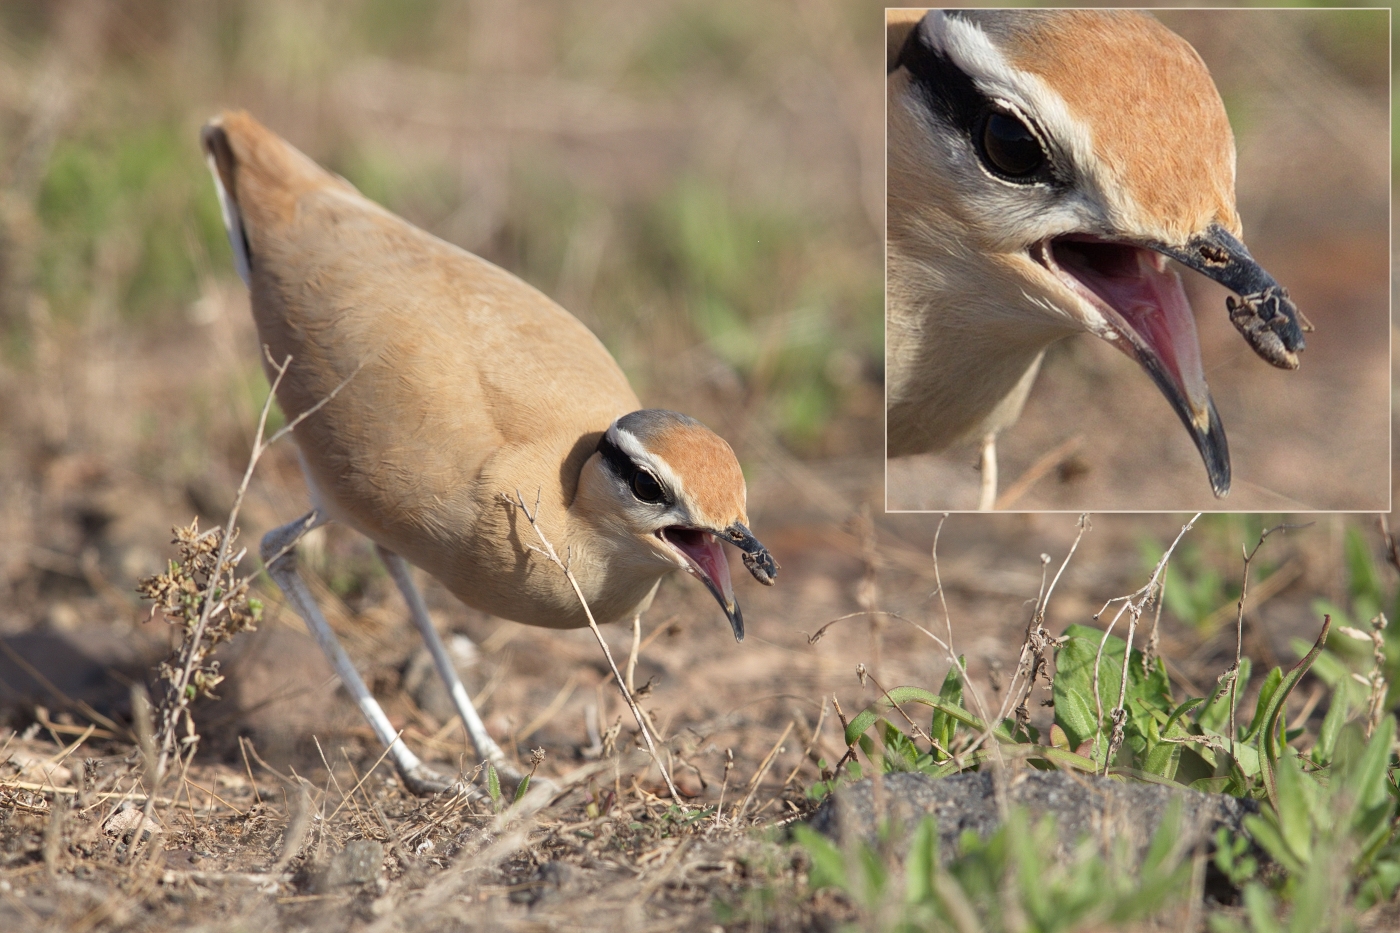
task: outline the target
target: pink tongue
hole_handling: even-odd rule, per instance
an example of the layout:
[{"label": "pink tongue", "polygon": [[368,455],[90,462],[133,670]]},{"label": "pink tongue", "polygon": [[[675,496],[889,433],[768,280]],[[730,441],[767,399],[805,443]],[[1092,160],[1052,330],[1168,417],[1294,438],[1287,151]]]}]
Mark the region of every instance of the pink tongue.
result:
[{"label": "pink tongue", "polygon": [[684,552],[709,579],[717,585],[724,597],[727,609],[734,605],[734,596],[727,558],[720,541],[711,534],[703,532],[697,534],[677,535],[670,540]]},{"label": "pink tongue", "polygon": [[1199,420],[1208,419],[1209,392],[1204,375],[1194,317],[1179,276],[1158,254],[1144,249],[1133,249],[1136,268],[1126,275],[1100,275],[1082,268],[1075,268],[1075,274],[1119,314],[1158,355],[1168,372],[1174,376]]}]

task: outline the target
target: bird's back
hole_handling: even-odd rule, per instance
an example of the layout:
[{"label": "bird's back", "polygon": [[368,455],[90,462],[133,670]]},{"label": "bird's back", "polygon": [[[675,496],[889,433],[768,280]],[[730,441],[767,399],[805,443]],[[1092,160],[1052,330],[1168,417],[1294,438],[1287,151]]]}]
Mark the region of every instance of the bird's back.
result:
[{"label": "bird's back", "polygon": [[496,266],[420,230],[368,200],[243,113],[228,113],[206,130],[205,143],[246,240],[250,291],[260,339],[276,362],[293,357],[277,395],[288,416],[307,410],[349,379],[336,398],[295,430],[305,467],[332,518],[346,522],[450,583],[452,575],[491,573],[501,561],[513,561],[519,543],[501,540],[500,502],[487,487],[541,494],[547,518],[568,508],[580,468],[611,419],[640,407],[623,374],[605,348],[582,323],[534,288]]}]

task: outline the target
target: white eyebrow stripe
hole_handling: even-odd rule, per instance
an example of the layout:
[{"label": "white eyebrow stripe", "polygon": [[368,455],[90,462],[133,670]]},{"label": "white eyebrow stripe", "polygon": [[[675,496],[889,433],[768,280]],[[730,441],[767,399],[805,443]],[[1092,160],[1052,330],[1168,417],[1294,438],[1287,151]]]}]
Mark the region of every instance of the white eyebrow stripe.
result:
[{"label": "white eyebrow stripe", "polygon": [[1091,127],[1073,114],[1062,96],[1040,76],[1014,66],[979,25],[941,11],[932,11],[920,25],[921,34],[930,47],[948,56],[986,96],[1010,105],[1036,122],[1054,147],[1066,155],[1072,164],[1080,194],[1100,206],[1111,226],[1119,228],[1138,213],[1133,204],[1125,202],[1126,194],[1121,185],[1105,183],[1105,170],[1095,152]]},{"label": "white eyebrow stripe", "polygon": [[649,471],[666,487],[675,494],[679,505],[690,511],[690,498],[681,479],[664,460],[648,451],[638,437],[620,426],[615,420],[606,433],[607,438],[613,443],[637,465]]}]

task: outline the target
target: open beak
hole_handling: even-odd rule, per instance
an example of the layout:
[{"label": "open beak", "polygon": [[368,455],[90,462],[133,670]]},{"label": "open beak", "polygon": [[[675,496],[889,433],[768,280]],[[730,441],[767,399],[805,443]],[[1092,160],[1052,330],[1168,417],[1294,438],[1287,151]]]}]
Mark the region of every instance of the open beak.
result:
[{"label": "open beak", "polygon": [[743,524],[737,522],[720,532],[674,526],[657,531],[658,536],[683,557],[688,571],[703,581],[724,610],[737,641],[743,642],[744,625],[741,611],[735,599],[727,558],[721,544],[721,538],[734,544],[742,550],[745,565],[756,579],[765,585],[773,585],[778,567],[771,555]]},{"label": "open beak", "polygon": [[1215,225],[1180,249],[1154,244],[1141,245],[1076,234],[1050,238],[1032,246],[1032,257],[1099,312],[1108,328],[1096,332],[1138,362],[1158,386],[1188,430],[1202,458],[1215,495],[1221,499],[1229,493],[1231,475],[1228,443],[1204,376],[1194,317],[1178,274],[1167,265],[1167,258],[1174,258],[1237,292],[1241,300],[1226,299],[1231,319],[1261,357],[1279,367],[1296,368],[1303,341],[1298,312],[1285,291],[1250,256],[1241,242]]}]

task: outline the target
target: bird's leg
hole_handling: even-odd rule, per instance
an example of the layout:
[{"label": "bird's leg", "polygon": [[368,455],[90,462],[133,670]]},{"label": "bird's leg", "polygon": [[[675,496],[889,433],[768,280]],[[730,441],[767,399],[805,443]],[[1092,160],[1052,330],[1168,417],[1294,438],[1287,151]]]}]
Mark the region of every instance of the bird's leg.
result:
[{"label": "bird's leg", "polygon": [[990,432],[983,436],[980,461],[981,483],[978,511],[994,510],[998,485],[996,444],[996,432]]},{"label": "bird's leg", "polygon": [[639,609],[634,615],[632,622],[632,643],[625,671],[625,682],[627,690],[635,694],[634,674],[640,651],[641,622],[642,610]]},{"label": "bird's leg", "polygon": [[400,739],[380,706],[370,692],[316,604],[308,588],[297,572],[294,544],[302,534],[324,523],[324,519],[314,511],[304,517],[268,532],[261,541],[260,552],[269,574],[304,621],[380,741],[386,748],[407,789],[416,795],[422,796],[448,789],[452,784],[427,767]]},{"label": "bird's leg", "polygon": [[512,783],[519,783],[523,776],[488,733],[461,681],[442,641],[432,623],[421,595],[412,579],[409,564],[398,554],[376,545],[377,553],[408,604],[410,614],[431,655],[437,670],[449,693],[477,753],[491,763],[501,777]]}]

